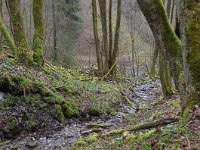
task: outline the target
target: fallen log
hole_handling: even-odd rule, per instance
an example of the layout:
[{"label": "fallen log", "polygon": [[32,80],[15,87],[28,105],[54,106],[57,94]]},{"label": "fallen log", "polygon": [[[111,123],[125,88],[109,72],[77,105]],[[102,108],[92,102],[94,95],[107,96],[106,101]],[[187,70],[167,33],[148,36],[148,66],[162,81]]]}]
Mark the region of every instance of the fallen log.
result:
[{"label": "fallen log", "polygon": [[164,126],[172,123],[178,122],[180,120],[177,118],[166,118],[168,119],[163,119],[152,122],[141,124],[143,125],[139,125],[135,127],[134,126],[131,130],[130,128],[129,131],[134,131],[143,130],[147,129],[156,128],[160,126]]}]

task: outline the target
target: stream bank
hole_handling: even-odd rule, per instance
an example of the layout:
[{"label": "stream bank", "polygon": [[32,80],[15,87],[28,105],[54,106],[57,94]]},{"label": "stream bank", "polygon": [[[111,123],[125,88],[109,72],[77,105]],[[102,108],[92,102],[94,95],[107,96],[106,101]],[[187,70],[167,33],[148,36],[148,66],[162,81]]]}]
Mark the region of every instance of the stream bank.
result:
[{"label": "stream bank", "polygon": [[[82,139],[85,135],[89,134],[93,130],[98,129],[98,133],[102,134],[104,133],[123,126],[126,126],[131,123],[127,119],[134,117],[136,110],[129,104],[124,101],[123,103],[114,116],[102,117],[89,117],[84,121],[80,119],[68,119],[67,123],[64,124],[62,130],[59,131],[51,135],[40,135],[40,136],[32,134],[28,135],[25,137],[19,138],[1,147],[1,149],[11,150],[9,149],[17,148],[21,150],[26,150],[27,148],[40,149],[48,150],[51,149],[59,149],[72,147],[74,142]],[[161,93],[161,89],[160,84],[158,80],[152,80],[146,77],[146,79],[137,81],[125,91],[128,95],[134,99],[142,107],[146,107],[160,97]],[[98,128],[95,125],[92,129],[88,127],[92,124],[91,123],[105,124],[109,126],[103,127]]]}]

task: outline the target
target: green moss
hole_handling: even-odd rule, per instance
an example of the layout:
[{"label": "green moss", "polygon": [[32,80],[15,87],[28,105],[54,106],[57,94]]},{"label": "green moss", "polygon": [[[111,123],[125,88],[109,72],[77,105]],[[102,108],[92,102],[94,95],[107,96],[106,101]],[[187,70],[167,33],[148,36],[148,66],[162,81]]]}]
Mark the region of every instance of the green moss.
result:
[{"label": "green moss", "polygon": [[67,100],[63,106],[63,112],[65,116],[66,117],[70,117],[68,118],[72,117],[77,116],[79,112],[77,105],[75,101],[71,99],[68,100],[68,102]]},{"label": "green moss", "polygon": [[101,123],[93,122],[89,124],[89,127],[99,127],[104,128],[112,126],[111,124],[107,124]]},{"label": "green moss", "polygon": [[200,95],[197,93],[190,93],[190,95],[186,104],[182,111],[182,117],[180,121],[179,126],[181,127],[186,125],[189,119],[189,115],[191,111],[193,106],[200,103],[199,99]]},{"label": "green moss", "polygon": [[5,136],[12,136],[20,132],[20,127],[18,126],[18,122],[16,118],[14,116],[8,115],[7,117],[6,115],[2,122],[5,127],[3,128],[3,132]]},{"label": "green moss", "polygon": [[39,94],[33,94],[35,95],[31,94],[29,96],[28,94],[25,98],[26,103],[30,105],[31,105],[31,107],[38,110],[42,110],[43,108],[42,104],[44,103],[42,99],[42,96]]},{"label": "green moss", "polygon": [[139,138],[140,138],[140,140],[146,141],[150,136],[156,132],[156,129],[153,129],[143,134],[141,134]]},{"label": "green moss", "polygon": [[54,115],[57,120],[61,122],[64,122],[65,118],[64,113],[63,115],[62,107],[60,105],[56,104],[54,107]]},{"label": "green moss", "polygon": [[14,42],[9,34],[7,29],[4,23],[3,22],[1,15],[0,17],[0,30],[8,46],[9,46],[12,51],[13,55],[16,56],[17,52],[17,48],[14,43]]},{"label": "green moss", "polygon": [[44,32],[43,29],[43,24],[42,7],[42,1],[34,0],[33,3],[33,11],[34,25],[35,29],[34,27],[33,45],[33,51],[34,51],[33,55],[34,63],[35,61],[38,65],[42,65],[43,63],[43,48],[44,50],[43,41]]},{"label": "green moss", "polygon": [[100,135],[96,133],[93,133],[93,134],[86,137],[85,140],[88,142],[93,142],[97,140],[98,138],[99,136],[100,138]]},{"label": "green moss", "polygon": [[120,129],[116,130],[118,129],[114,130],[104,133],[106,134],[101,135],[101,137],[111,136],[115,135],[119,135],[123,134],[124,130],[122,129]]},{"label": "green moss", "polygon": [[200,71],[200,33],[200,3],[199,1],[195,1],[191,3],[190,1],[186,0],[185,5],[186,10],[185,8],[186,31],[187,43],[186,41],[187,57],[187,61],[190,67],[190,70],[192,78],[192,83],[196,90],[199,91],[200,91],[200,81],[199,77]]},{"label": "green moss", "polygon": [[180,99],[176,99],[176,100],[171,101],[167,104],[173,105],[175,107],[180,107],[180,103],[181,103]]},{"label": "green moss", "polygon": [[0,146],[6,145],[6,144],[10,143],[10,140],[6,141],[0,141]]},{"label": "green moss", "polygon": [[154,117],[164,114],[164,111],[161,111],[157,112],[151,115],[151,117],[149,117],[149,120],[153,120],[152,121],[156,118]]},{"label": "green moss", "polygon": [[103,113],[101,108],[97,106],[93,105],[95,106],[93,106],[88,110],[88,114],[94,116],[99,116]]},{"label": "green moss", "polygon": [[23,19],[20,12],[21,8],[20,1],[16,0],[9,0],[8,3],[10,11],[10,17],[13,27],[13,33],[15,44],[17,47],[17,52],[19,57],[18,57],[20,61],[29,63],[32,62],[32,53],[33,52],[29,51],[28,43],[26,37],[23,21]]},{"label": "green moss", "polygon": [[5,99],[2,104],[3,104],[4,107],[12,107],[18,105],[20,102],[21,104],[21,100],[22,101],[20,97],[9,95],[5,95],[4,98]]},{"label": "green moss", "polygon": [[177,58],[181,59],[182,55],[181,46],[181,42],[179,38],[177,36],[173,29],[169,19],[168,20],[168,16],[165,10],[162,0],[159,0],[154,2],[158,4],[157,5],[162,9],[158,9],[159,13],[164,17],[163,21],[164,21],[163,25],[164,25],[165,32],[164,33],[164,37],[163,37],[165,42],[165,46],[169,49],[167,49],[170,53],[172,56],[176,56]]},{"label": "green moss", "polygon": [[82,147],[87,145],[88,144],[84,141],[80,140],[81,141],[77,141],[73,143],[73,147]]}]

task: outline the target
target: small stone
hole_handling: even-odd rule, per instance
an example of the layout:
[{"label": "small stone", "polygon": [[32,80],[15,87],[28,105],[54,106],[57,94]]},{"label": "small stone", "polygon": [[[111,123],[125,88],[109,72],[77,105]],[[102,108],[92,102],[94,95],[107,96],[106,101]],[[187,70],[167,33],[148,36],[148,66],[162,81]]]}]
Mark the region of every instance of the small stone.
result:
[{"label": "small stone", "polygon": [[42,143],[46,143],[47,140],[46,137],[42,137],[38,140]]},{"label": "small stone", "polygon": [[53,147],[56,149],[58,149],[62,147],[60,144],[58,144]]},{"label": "small stone", "polygon": [[34,148],[38,145],[38,141],[30,141],[26,143],[25,146],[29,147],[30,148]]},{"label": "small stone", "polygon": [[3,100],[4,95],[1,91],[0,94],[0,100]]}]

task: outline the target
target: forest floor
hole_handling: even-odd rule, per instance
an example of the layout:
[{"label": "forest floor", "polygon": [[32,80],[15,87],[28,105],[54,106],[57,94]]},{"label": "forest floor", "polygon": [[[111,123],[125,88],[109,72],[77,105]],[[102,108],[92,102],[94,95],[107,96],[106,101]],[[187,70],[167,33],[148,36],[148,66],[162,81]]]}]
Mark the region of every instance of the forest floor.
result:
[{"label": "forest floor", "polygon": [[95,70],[82,68],[72,69],[66,69],[47,64],[43,68],[27,67],[11,59],[7,59],[0,63],[0,149],[18,149],[20,150],[33,149],[51,150],[56,149],[72,149],[76,150],[91,149],[120,149],[118,150],[131,149],[175,149],[200,149],[200,105],[196,105],[191,113],[189,123],[183,127],[178,127],[178,120],[180,116],[180,101],[179,97],[176,93],[172,96],[167,98],[163,98],[161,92],[161,86],[159,80],[155,79],[154,80],[145,75],[135,78],[128,78],[122,77],[114,81],[101,81],[101,78],[95,76]]}]

